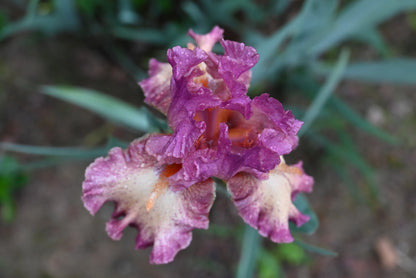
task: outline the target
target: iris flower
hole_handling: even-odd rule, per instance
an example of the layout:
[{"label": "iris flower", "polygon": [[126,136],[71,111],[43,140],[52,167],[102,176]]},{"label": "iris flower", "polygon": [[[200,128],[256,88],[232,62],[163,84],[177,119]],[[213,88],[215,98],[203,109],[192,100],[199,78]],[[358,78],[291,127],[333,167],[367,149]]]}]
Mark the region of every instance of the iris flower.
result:
[{"label": "iris flower", "polygon": [[[259,56],[254,48],[240,43],[223,39],[223,30],[215,26],[208,34],[202,35],[189,31],[196,44],[189,43],[186,48],[177,46],[167,51],[168,64],[151,59],[149,63],[149,77],[139,83],[145,94],[145,102],[166,115],[172,134],[151,134],[133,141],[125,151],[117,147],[110,150],[108,156],[96,159],[86,170],[82,199],[86,208],[91,214],[95,214],[105,202],[115,202],[115,209],[105,229],[112,239],[119,240],[126,225],[137,227],[136,248],[153,247],[150,257],[150,263],[160,264],[171,262],[179,251],[190,245],[193,228],[207,229],[209,224],[208,214],[215,198],[215,184],[213,177],[223,180],[240,215],[246,223],[257,229],[259,233],[277,243],[294,241],[289,229],[289,221],[293,221],[298,227],[310,219],[298,210],[292,202],[298,192],[311,192],[314,179],[304,173],[301,162],[294,165],[287,165],[282,156],[291,152],[298,144],[297,134],[302,124],[288,111],[284,110],[280,102],[266,94],[250,99],[247,95],[251,77],[251,68],[257,63]],[[211,50],[218,41],[224,49],[223,54],[216,54]]]}]

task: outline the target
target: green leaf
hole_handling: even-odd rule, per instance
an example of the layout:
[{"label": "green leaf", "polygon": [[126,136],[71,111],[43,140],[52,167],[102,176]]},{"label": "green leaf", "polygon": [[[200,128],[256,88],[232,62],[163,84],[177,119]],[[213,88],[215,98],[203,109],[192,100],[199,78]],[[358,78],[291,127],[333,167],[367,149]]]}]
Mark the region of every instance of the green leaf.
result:
[{"label": "green leaf", "polygon": [[306,243],[298,239],[296,239],[295,238],[294,243],[298,245],[304,249],[310,252],[315,253],[326,256],[335,256],[339,255],[335,252],[319,247],[314,246]]},{"label": "green leaf", "polygon": [[276,250],[275,252],[277,256],[282,262],[286,262],[292,265],[300,265],[305,262],[307,258],[304,249],[294,243],[289,243],[285,244],[281,244],[276,246]]},{"label": "green leaf", "polygon": [[362,117],[345,103],[340,99],[335,96],[332,96],[329,102],[330,106],[334,108],[334,110],[344,116],[346,120],[350,121],[353,125],[374,136],[386,142],[394,145],[398,143],[399,141],[397,138],[390,134],[389,134],[375,126]]},{"label": "green leaf", "polygon": [[95,158],[101,156],[105,156],[111,148],[116,147],[126,148],[128,144],[110,136],[106,146],[93,148],[69,147],[58,147],[42,146],[24,145],[5,142],[0,142],[0,150],[35,155],[47,156],[47,158],[34,161],[29,163],[21,164],[16,164],[16,170],[32,171],[41,168],[49,167],[64,163]]},{"label": "green leaf", "polygon": [[335,89],[337,85],[340,80],[348,61],[349,53],[348,51],[342,51],[342,52],[333,71],[331,73],[327,80],[320,90],[310,106],[307,110],[303,119],[304,123],[301,129],[297,135],[301,136],[305,133],[322,110],[326,102],[332,93]]},{"label": "green leaf", "polygon": [[104,94],[99,92],[87,89],[74,87],[54,86],[42,86],[42,92],[46,94],[75,104],[92,111],[116,123],[144,132],[158,131],[161,129],[166,128],[162,121],[153,117],[145,107],[137,108],[113,97]]},{"label": "green leaf", "polygon": [[[326,106],[327,112],[330,115],[340,114],[344,118],[356,127],[361,129],[369,134],[374,136],[382,140],[391,144],[397,144],[399,140],[395,137],[389,134],[377,127],[373,125],[360,115],[351,108],[344,102],[340,99],[334,95],[331,95],[328,105]],[[289,85],[301,90],[307,97],[311,97],[319,90],[319,86],[318,82],[309,75],[302,74],[298,73],[293,73],[288,79]],[[294,108],[293,111],[297,117],[300,113],[298,108]]]},{"label": "green leaf", "polygon": [[54,3],[55,9],[52,14],[43,15],[37,14],[37,11],[39,0],[32,0],[28,6],[26,15],[22,18],[5,26],[0,33],[0,40],[19,32],[28,30],[33,31],[40,31],[49,34],[54,34],[61,31],[74,31],[79,29],[80,23],[76,9],[75,4],[73,0],[55,0]]},{"label": "green leaf", "polygon": [[416,9],[416,1],[412,0],[362,0],[360,1],[354,1],[342,11],[335,21],[330,25],[330,29],[326,31],[318,43],[309,49],[309,54],[316,56],[320,54],[339,43],[364,30],[375,27],[378,24],[403,11],[414,9]]},{"label": "green leaf", "polygon": [[140,21],[140,17],[139,16],[133,8],[133,6],[131,2],[131,0],[119,0],[118,3],[118,10],[119,8],[118,15],[119,21],[124,24],[136,24]]},{"label": "green leaf", "polygon": [[210,224],[209,229],[207,230],[201,230],[198,232],[203,233],[209,234],[211,235],[222,238],[235,238],[242,234],[241,233],[240,229],[237,229],[234,227],[227,226],[214,224]]},{"label": "green leaf", "polygon": [[131,27],[119,26],[115,26],[110,29],[113,36],[124,39],[138,41],[142,41],[148,43],[159,45],[165,45],[169,41],[170,37],[166,36],[165,32],[155,29],[135,28]]},{"label": "green leaf", "polygon": [[[412,85],[416,85],[416,59],[406,58],[396,58],[382,61],[368,62],[359,62],[351,63],[345,70],[343,74],[343,78],[348,79],[362,81],[366,82],[383,83],[405,84]],[[328,74],[332,69],[321,65],[316,69],[318,73]]]},{"label": "green leaf", "polygon": [[63,156],[79,158],[87,158],[100,156],[106,153],[110,149],[107,147],[103,147],[90,149],[75,147],[57,147],[41,146],[25,145],[9,143],[5,142],[0,142],[0,149],[7,151],[11,151],[13,152],[30,154],[34,155],[51,156]]},{"label": "green leaf", "polygon": [[273,255],[265,249],[262,249],[260,253],[259,260],[258,273],[258,277],[261,278],[277,278],[282,277],[282,271],[280,263]]},{"label": "green leaf", "polygon": [[267,38],[262,38],[261,36],[250,34],[244,40],[255,47],[260,55],[260,59],[254,70],[251,84],[255,87],[256,85],[265,80],[275,80],[278,72],[285,68],[305,63],[309,59],[306,54],[311,46],[321,39],[321,35],[329,24],[335,13],[339,1],[333,0],[313,0],[309,1],[305,1],[299,14],[284,26]]},{"label": "green leaf", "polygon": [[16,209],[14,197],[16,192],[21,188],[27,183],[27,176],[22,172],[19,164],[13,157],[7,156],[0,156],[0,203],[2,219],[7,222],[12,221],[15,215]]},{"label": "green leaf", "polygon": [[247,225],[246,224],[242,242],[242,246],[241,253],[236,276],[238,278],[252,278],[254,274],[255,269],[258,255],[260,250],[261,242],[261,238],[257,230],[254,229]]},{"label": "green leaf", "polygon": [[317,229],[319,225],[318,217],[317,216],[310,206],[306,198],[303,194],[298,194],[293,202],[296,207],[301,213],[306,215],[310,217],[310,220],[301,226],[300,227],[296,227],[292,222],[289,223],[291,232],[294,232],[308,234],[313,234]]},{"label": "green leaf", "polygon": [[[285,40],[296,33],[302,26],[305,18],[310,12],[312,8],[312,1],[306,1],[302,8],[302,12],[284,26],[268,37],[263,37],[252,32],[248,33],[244,39],[249,45],[253,45],[257,50],[260,56],[259,60],[255,67],[252,74],[251,86],[255,86],[264,80],[269,78],[273,74],[279,70],[277,69],[285,64],[278,55],[279,48]],[[273,70],[269,69],[273,65]]]},{"label": "green leaf", "polygon": [[372,46],[374,48],[385,58],[389,56],[390,55],[390,51],[383,37],[380,33],[376,28],[372,28],[368,29],[365,29],[355,34],[353,38],[368,44]]},{"label": "green leaf", "polygon": [[[324,147],[332,155],[337,156],[343,161],[351,165],[354,165],[363,175],[366,181],[369,191],[368,200],[371,206],[375,204],[379,201],[379,193],[376,181],[374,175],[374,170],[353,146],[345,147],[344,145],[336,144],[332,142],[326,138],[316,133],[312,133],[308,136],[317,143]],[[340,132],[340,130],[337,131]]]}]

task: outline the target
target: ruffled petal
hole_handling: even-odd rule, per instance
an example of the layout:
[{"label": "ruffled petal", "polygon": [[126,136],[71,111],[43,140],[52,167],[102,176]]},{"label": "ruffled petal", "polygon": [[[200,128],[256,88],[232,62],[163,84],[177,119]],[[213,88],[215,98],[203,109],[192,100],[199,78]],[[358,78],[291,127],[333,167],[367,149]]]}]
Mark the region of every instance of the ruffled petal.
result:
[{"label": "ruffled petal", "polygon": [[194,118],[197,111],[201,111],[218,106],[221,102],[219,98],[215,96],[209,91],[200,90],[200,94],[195,94],[188,91],[186,79],[184,78],[177,80],[172,80],[171,90],[174,97],[168,111],[167,116],[169,125],[174,131],[168,142],[163,150],[163,155],[167,160],[167,157],[182,158],[193,149],[196,141],[205,130],[206,128],[206,123],[202,121],[197,122]]},{"label": "ruffled petal", "polygon": [[190,74],[191,70],[196,66],[208,58],[208,56],[202,49],[196,48],[192,50],[187,48],[183,48],[179,46],[168,49],[167,54],[168,60],[173,69],[173,77],[177,80],[186,76]]},{"label": "ruffled petal", "polygon": [[194,39],[197,44],[198,47],[203,50],[207,52],[210,52],[215,44],[222,39],[224,30],[220,28],[216,25],[209,33],[202,35],[194,33],[192,29],[188,31],[188,35]]},{"label": "ruffled petal", "polygon": [[232,41],[226,40],[222,40],[221,43],[224,49],[224,55],[220,58],[219,71],[223,73],[227,72],[230,73],[233,79],[238,79],[242,74],[250,69],[258,62],[259,56],[256,50],[252,46],[247,46],[243,43]]},{"label": "ruffled petal", "polygon": [[228,181],[228,189],[231,195],[240,215],[246,223],[257,229],[262,236],[268,237],[273,241],[277,243],[292,242],[293,238],[290,233],[288,220],[295,222],[298,227],[309,220],[309,217],[299,212],[292,202],[295,196],[299,192],[309,192],[312,190],[313,178],[305,174],[300,163],[292,166],[286,165],[282,157],[280,164],[273,170],[269,174],[268,179],[261,180],[247,173],[239,173]]},{"label": "ruffled petal", "polygon": [[281,155],[287,154],[297,147],[298,143],[298,138],[296,135],[303,123],[295,119],[290,110],[285,111],[281,103],[267,94],[263,94],[254,98],[252,102],[252,108],[253,114],[248,123],[260,131],[259,142],[265,147]]},{"label": "ruffled petal", "polygon": [[172,68],[170,64],[160,62],[152,58],[149,62],[149,78],[142,80],[139,84],[144,92],[145,98],[145,102],[150,105],[154,107],[166,115],[171,101],[170,86],[170,82],[172,74]]},{"label": "ruffled petal", "polygon": [[257,63],[259,56],[254,48],[246,46],[242,43],[232,41],[228,41],[222,40],[221,43],[224,49],[224,55],[219,57],[218,72],[225,82],[230,91],[233,96],[244,95],[246,94],[249,85],[251,74],[247,72]]},{"label": "ruffled petal", "polygon": [[197,183],[186,189],[176,192],[171,190],[167,177],[176,171],[180,165],[159,166],[154,157],[146,153],[146,140],[133,142],[126,151],[114,147],[106,158],[99,158],[87,168],[84,182],[82,199],[86,207],[94,215],[104,203],[108,201],[116,202],[115,210],[106,228],[108,235],[115,240],[122,238],[122,232],[126,226],[135,226],[138,230],[136,241],[136,248],[144,248],[154,245],[150,257],[150,262],[158,264],[171,262],[179,250],[186,248],[192,239],[192,229],[197,228],[206,229],[208,225],[208,213],[215,197],[214,183],[211,179]]},{"label": "ruffled petal", "polygon": [[[229,155],[229,151],[231,143],[227,137],[227,126],[223,123],[221,123],[219,129],[219,135],[218,142],[214,142],[215,146],[208,148],[197,148],[195,151],[191,152],[184,158],[181,170],[170,178],[177,188],[187,187],[196,181],[208,179],[213,176],[223,179],[229,179],[234,174],[235,168],[241,161],[233,160]],[[199,143],[204,145],[204,142]]]},{"label": "ruffled petal", "polygon": [[203,132],[205,128],[203,122],[196,124],[192,123],[191,120],[185,119],[184,118],[184,122],[180,123],[176,126],[175,131],[171,136],[164,149],[163,154],[163,159],[174,159],[183,158],[187,154],[194,149],[194,143]]},{"label": "ruffled petal", "polygon": [[244,163],[242,164],[240,169],[238,169],[238,172],[246,172],[256,176],[258,178],[263,178],[265,174],[274,169],[280,162],[280,156],[276,153],[267,148],[260,146],[256,146],[250,149],[249,149],[242,154],[243,159]]}]

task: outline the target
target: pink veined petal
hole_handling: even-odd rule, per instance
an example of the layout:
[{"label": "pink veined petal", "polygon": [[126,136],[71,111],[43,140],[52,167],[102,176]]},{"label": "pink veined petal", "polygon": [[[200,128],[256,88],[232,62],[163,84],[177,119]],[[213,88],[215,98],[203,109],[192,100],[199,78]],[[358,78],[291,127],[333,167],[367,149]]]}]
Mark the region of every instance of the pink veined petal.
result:
[{"label": "pink veined petal", "polygon": [[198,47],[203,50],[207,52],[210,52],[215,44],[222,39],[224,30],[220,28],[216,25],[209,33],[202,35],[194,33],[191,29],[188,31],[188,35],[194,39],[197,44]]},{"label": "pink veined petal", "polygon": [[138,234],[136,240],[136,248],[144,248],[154,245],[150,257],[150,262],[158,264],[171,262],[179,250],[186,248],[190,244],[192,237],[192,229],[197,228],[206,229],[208,225],[208,214],[215,196],[214,183],[211,179],[197,183],[186,189],[174,193],[170,187],[164,173],[169,170],[167,166],[157,166],[157,161],[145,152],[146,139],[133,142],[126,151],[114,147],[106,158],[99,158],[87,168],[84,182],[82,199],[86,207],[94,215],[104,203],[110,201],[116,204],[111,220],[107,224],[106,229],[109,236],[116,241],[122,237],[122,232],[126,226],[132,226],[138,228]]},{"label": "pink veined petal", "polygon": [[160,62],[152,58],[149,62],[149,78],[143,80],[139,83],[144,93],[145,97],[145,102],[150,105],[154,107],[166,115],[171,102],[170,83],[172,75],[172,68],[170,64]]},{"label": "pink veined petal", "polygon": [[247,173],[239,173],[228,181],[228,189],[231,195],[240,215],[246,223],[257,229],[262,236],[268,237],[274,242],[279,243],[292,242],[293,238],[289,229],[289,220],[300,226],[309,220],[309,217],[299,212],[292,202],[293,199],[298,192],[311,192],[313,183],[313,178],[305,174],[300,163],[293,166],[286,165],[282,157],[280,164],[273,170],[269,174],[268,179],[260,180],[253,176]]}]

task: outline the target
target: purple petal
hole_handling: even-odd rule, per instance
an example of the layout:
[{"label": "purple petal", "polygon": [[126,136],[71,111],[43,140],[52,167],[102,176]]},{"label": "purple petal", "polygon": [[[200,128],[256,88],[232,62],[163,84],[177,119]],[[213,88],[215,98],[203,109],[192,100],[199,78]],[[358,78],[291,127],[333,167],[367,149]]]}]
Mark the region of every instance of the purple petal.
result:
[{"label": "purple petal", "polygon": [[172,74],[172,67],[167,63],[162,63],[152,58],[149,62],[149,78],[143,80],[139,83],[144,93],[145,97],[145,102],[150,105],[154,107],[166,115],[171,101],[170,86],[170,82]]},{"label": "purple petal", "polygon": [[257,229],[262,236],[268,237],[273,241],[277,243],[292,242],[293,238],[290,233],[288,220],[295,222],[299,226],[303,224],[309,220],[308,216],[301,214],[291,201],[298,192],[309,192],[312,190],[313,178],[305,174],[300,163],[293,166],[286,165],[282,157],[281,163],[273,170],[269,174],[268,179],[261,180],[247,173],[239,173],[228,181],[228,188],[240,215],[246,223]]},{"label": "purple petal", "polygon": [[276,153],[267,148],[259,146],[256,146],[246,151],[243,155],[244,161],[241,169],[239,171],[247,172],[252,174],[259,178],[265,175],[263,173],[267,173],[275,168],[280,162],[280,156]]},{"label": "purple petal", "polygon": [[193,67],[199,64],[208,58],[208,56],[202,49],[196,48],[193,50],[187,48],[183,48],[178,46],[168,50],[167,54],[168,60],[171,65],[173,69],[173,75],[176,80],[184,77],[190,73]]},{"label": "purple petal", "polygon": [[[214,142],[215,145],[203,148],[199,147],[195,151],[191,152],[184,158],[182,169],[174,176],[172,178],[177,186],[187,187],[187,184],[200,180],[204,180],[213,176],[225,179],[230,178],[234,172],[234,166],[233,161],[228,158],[231,143],[227,137],[227,127],[223,122],[219,128],[219,135],[218,142]],[[208,144],[210,143],[200,141],[199,144]]]},{"label": "purple petal", "polygon": [[255,49],[249,46],[246,46],[242,43],[231,41],[226,41],[222,40],[221,43],[224,48],[224,55],[219,57],[218,73],[224,80],[231,92],[233,96],[240,95],[245,95],[247,91],[251,77],[251,73],[248,71],[258,62],[259,56]]},{"label": "purple petal", "polygon": [[259,56],[254,48],[249,46],[245,46],[244,43],[235,42],[235,41],[222,40],[221,43],[224,49],[224,55],[220,58],[219,72],[229,72],[234,79],[239,78],[241,74],[249,70],[258,62]]},{"label": "purple petal", "polygon": [[82,199],[86,208],[94,215],[106,201],[116,202],[115,210],[106,228],[108,235],[115,240],[121,239],[123,229],[128,226],[132,226],[138,228],[138,235],[136,239],[136,248],[143,248],[153,245],[153,249],[150,256],[150,262],[158,264],[171,262],[179,250],[186,248],[192,239],[192,229],[197,228],[206,229],[208,225],[208,214],[215,195],[213,180],[208,180],[195,184],[188,188],[177,192],[172,191],[169,184],[165,173],[171,171],[168,166],[157,166],[157,162],[154,157],[147,154],[145,150],[146,140],[133,142],[126,151],[114,147],[106,158],[99,158],[87,168],[84,182]]},{"label": "purple petal", "polygon": [[203,50],[207,52],[210,52],[215,44],[222,39],[223,35],[223,29],[222,29],[217,26],[216,26],[208,33],[203,35],[197,34],[195,33],[191,30],[188,31],[188,35],[193,38],[196,42],[198,47]]},{"label": "purple petal", "polygon": [[167,157],[178,158],[182,158],[193,149],[195,142],[205,129],[200,124],[200,127],[196,126],[188,120],[177,125],[175,131],[171,136],[164,149],[164,157],[169,158]]},{"label": "purple petal", "polygon": [[195,141],[199,138],[206,128],[205,122],[196,122],[194,119],[196,111],[202,111],[212,107],[216,107],[221,103],[220,99],[215,96],[209,91],[208,92],[200,91],[201,94],[193,94],[188,91],[187,84],[185,79],[172,80],[172,93],[174,97],[167,115],[169,125],[174,131],[162,152],[165,157],[183,158],[188,152],[194,148]]},{"label": "purple petal", "polygon": [[233,97],[223,103],[221,107],[223,108],[232,110],[240,112],[246,119],[250,118],[252,114],[251,105],[251,98],[246,95],[234,95]]},{"label": "purple petal", "polygon": [[253,116],[249,119],[250,124],[257,127],[260,133],[259,140],[262,145],[276,152],[280,155],[283,155],[288,153],[295,149],[298,143],[298,138],[296,135],[303,123],[295,119],[292,113],[284,110],[281,103],[267,94],[263,94],[253,99],[252,104]]}]

